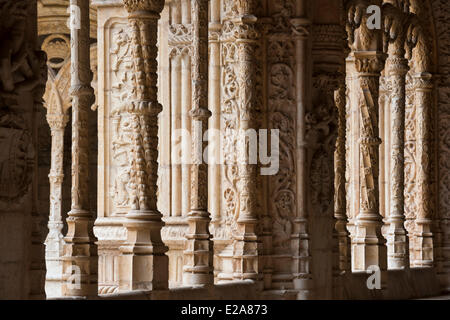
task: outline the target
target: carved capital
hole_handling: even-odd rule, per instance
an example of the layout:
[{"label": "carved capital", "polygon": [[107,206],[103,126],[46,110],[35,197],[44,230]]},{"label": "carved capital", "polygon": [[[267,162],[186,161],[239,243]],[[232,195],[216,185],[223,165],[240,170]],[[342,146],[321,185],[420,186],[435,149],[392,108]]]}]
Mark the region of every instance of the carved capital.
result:
[{"label": "carved capital", "polygon": [[379,75],[384,68],[387,55],[383,53],[376,51],[358,51],[354,53],[356,70],[360,73]]},{"label": "carved capital", "polygon": [[415,89],[421,91],[428,92],[432,91],[433,87],[434,87],[433,80],[433,76],[431,73],[425,72],[414,75],[413,80],[414,78],[414,85]]},{"label": "carved capital", "polygon": [[136,13],[140,11],[144,12],[148,12],[156,14],[160,14],[164,8],[165,0],[123,0],[124,5],[126,9],[129,13]]},{"label": "carved capital", "polygon": [[255,11],[258,0],[236,0],[237,4],[237,9],[240,16],[243,17],[251,18],[253,15]]},{"label": "carved capital", "polygon": [[405,76],[408,72],[409,71],[408,60],[400,57],[397,57],[393,56],[395,57],[390,57],[387,59],[387,63],[389,71],[389,75],[394,76]]},{"label": "carved capital", "polygon": [[68,116],[64,114],[47,114],[47,121],[52,131],[53,130],[62,130],[65,128],[68,121]]}]

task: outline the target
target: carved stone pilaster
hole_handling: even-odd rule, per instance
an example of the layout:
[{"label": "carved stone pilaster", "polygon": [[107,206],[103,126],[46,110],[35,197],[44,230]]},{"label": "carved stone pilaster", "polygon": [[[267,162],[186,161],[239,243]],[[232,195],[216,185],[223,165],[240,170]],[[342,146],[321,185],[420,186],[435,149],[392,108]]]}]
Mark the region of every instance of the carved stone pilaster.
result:
[{"label": "carved stone pilaster", "polygon": [[433,89],[432,74],[424,72],[414,75],[416,118],[417,145],[416,149],[417,169],[416,187],[417,197],[416,236],[415,250],[415,260],[411,264],[416,267],[431,267],[433,264],[433,244],[432,221],[432,202],[430,182],[431,176],[431,116],[433,101]]},{"label": "carved stone pilaster", "polygon": [[123,224],[127,231],[127,241],[120,247],[121,257],[119,287],[119,291],[168,289],[168,258],[165,253],[168,249],[164,244],[161,238],[161,229],[164,225],[161,214],[157,209],[158,141],[158,114],[163,110],[157,99],[157,44],[158,22],[162,10],[164,6],[164,0],[123,0],[125,7],[129,13],[128,17],[131,34],[132,58],[133,67],[136,77],[133,85],[135,94],[127,103],[126,112],[128,112],[133,130],[131,145],[130,192],[130,202],[131,210],[127,213]]},{"label": "carved stone pilaster", "polygon": [[[71,7],[79,9],[71,11],[71,21],[75,22],[71,29],[71,84],[72,106],[72,174],[71,207],[67,220],[68,230],[65,240],[63,269],[65,281],[63,285],[63,296],[97,296],[98,268],[97,247],[95,243],[96,239],[93,233],[94,218],[89,206],[89,142],[88,121],[90,108],[94,101],[94,91],[90,84],[92,79],[92,73],[90,69],[90,61],[89,30],[90,26],[89,13],[89,0],[70,0]],[[80,286],[76,285],[79,280]],[[75,279],[75,284],[71,283]]]},{"label": "carved stone pilaster", "polygon": [[208,129],[208,118],[212,115],[208,108],[208,0],[191,0],[191,12],[193,30],[192,86],[193,91],[191,116],[193,133],[192,150],[193,163],[191,167],[191,210],[188,215],[189,232],[186,236],[186,248],[184,254],[183,283],[190,285],[213,284],[214,280],[213,273],[213,245],[209,228],[211,219],[208,210],[208,164],[203,161],[203,151],[207,146],[207,142],[203,140],[203,133]]},{"label": "carved stone pilaster", "polygon": [[254,16],[256,1],[252,0],[237,1],[237,14],[233,20],[238,54],[238,69],[237,80],[239,88],[238,106],[239,110],[239,131],[237,157],[237,164],[240,180],[237,185],[239,196],[239,215],[237,219],[237,232],[234,239],[233,258],[233,278],[242,280],[252,279],[257,281],[261,279],[261,269],[258,248],[258,238],[256,232],[256,227],[258,220],[256,209],[257,194],[256,190],[257,174],[257,164],[250,163],[248,141],[245,135],[248,129],[255,129],[259,118],[256,103],[256,52],[259,35],[256,29],[256,16]]}]

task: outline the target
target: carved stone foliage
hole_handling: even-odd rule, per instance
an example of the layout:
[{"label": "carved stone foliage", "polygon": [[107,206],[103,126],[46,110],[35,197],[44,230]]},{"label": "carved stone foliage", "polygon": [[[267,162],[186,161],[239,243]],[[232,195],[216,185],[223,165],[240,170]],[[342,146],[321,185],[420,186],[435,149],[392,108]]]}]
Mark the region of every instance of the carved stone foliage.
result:
[{"label": "carved stone foliage", "polygon": [[405,226],[410,236],[411,237],[414,232],[414,221],[416,217],[417,209],[415,185],[416,185],[416,172],[417,168],[416,157],[416,112],[414,103],[413,80],[410,73],[408,73],[406,79],[406,89],[405,120],[405,161],[404,165],[405,175],[405,188],[404,192],[405,202],[405,215],[406,221]]},{"label": "carved stone foliage", "polygon": [[237,46],[234,42],[234,37],[230,35],[233,25],[232,21],[226,21],[223,26],[221,40],[221,57],[223,67],[221,77],[222,100],[221,107],[221,119],[222,123],[221,128],[223,132],[223,138],[222,145],[224,157],[223,176],[223,198],[225,223],[227,227],[225,237],[231,239],[232,232],[236,230],[236,221],[238,217],[239,209],[239,201],[237,189],[237,183],[239,179],[236,155],[237,135],[239,115],[239,110],[237,102],[239,95],[239,89],[237,75],[237,71],[238,55]]},{"label": "carved stone foliage", "polygon": [[[450,79],[449,75],[450,67],[450,62],[447,57],[450,55],[450,36],[448,32],[449,24],[448,18],[450,14],[450,2],[443,0],[431,1],[431,8],[433,12],[436,28],[435,30],[439,48],[438,62],[439,66],[439,71],[442,76],[438,86],[438,103],[436,136],[438,137],[437,149],[438,153],[438,166],[437,170],[439,179],[437,196],[439,200],[437,211],[438,215],[441,219],[441,227],[444,234],[442,244],[444,255],[444,259],[448,261],[450,257],[447,250],[450,246],[450,199],[449,195],[450,189],[450,106],[449,102],[450,94]],[[450,271],[448,264],[444,268],[444,274],[442,284],[447,290],[450,288],[450,280],[449,275]]]},{"label": "carved stone foliage", "polygon": [[120,25],[113,30],[111,38],[114,45],[111,49],[111,106],[112,128],[111,132],[112,136],[112,161],[116,169],[110,192],[116,212],[126,213],[130,206],[130,194],[132,186],[130,181],[131,159],[131,147],[133,136],[133,127],[131,115],[127,111],[127,105],[132,97],[134,97],[134,88],[133,84],[134,78],[132,67],[131,44],[131,40],[129,36],[129,28],[124,25]]},{"label": "carved stone foliage", "polygon": [[270,129],[279,130],[279,173],[269,178],[269,194],[271,198],[269,209],[272,215],[273,227],[273,247],[281,252],[290,252],[290,241],[293,230],[293,221],[296,216],[296,178],[295,155],[295,132],[296,105],[295,92],[295,74],[293,70],[295,66],[293,59],[295,52],[295,45],[292,40],[281,38],[277,34],[278,29],[274,27],[268,42],[268,60],[269,64],[268,77],[269,85],[268,100],[268,125]]},{"label": "carved stone foliage", "polygon": [[320,93],[319,97],[315,100],[315,107],[305,115],[306,131],[306,139],[309,151],[308,167],[310,168],[311,196],[311,204],[318,209],[321,214],[326,213],[331,207],[333,203],[334,183],[334,172],[333,165],[334,151],[337,134],[337,112],[334,101],[334,90],[337,89],[337,79],[335,74],[316,74],[313,79],[313,88]]}]

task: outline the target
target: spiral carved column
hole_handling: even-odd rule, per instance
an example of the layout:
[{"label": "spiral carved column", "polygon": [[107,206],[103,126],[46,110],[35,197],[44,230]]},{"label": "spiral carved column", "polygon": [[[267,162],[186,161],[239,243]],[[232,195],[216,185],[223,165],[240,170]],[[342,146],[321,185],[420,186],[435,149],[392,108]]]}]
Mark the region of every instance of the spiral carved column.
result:
[{"label": "spiral carved column", "polygon": [[[334,183],[335,187],[334,210],[335,226],[334,231],[334,241],[338,252],[334,252],[339,256],[334,259],[338,264],[335,268],[334,278],[338,278],[345,273],[351,272],[351,242],[350,235],[347,229],[348,220],[346,210],[346,189],[345,187],[346,181],[345,177],[346,165],[346,87],[344,83],[339,89],[335,91],[335,101],[338,112],[338,134],[336,144],[334,163],[335,167],[335,178]],[[335,279],[336,283],[335,285],[336,289],[335,296],[342,299],[342,281]]]},{"label": "spiral carved column", "polygon": [[379,205],[379,187],[378,183],[379,173],[379,146],[381,142],[379,135],[378,98],[380,74],[384,66],[385,55],[376,51],[355,52],[355,62],[361,89],[358,93],[360,120],[360,135],[359,139],[360,165],[359,173],[360,179],[359,213],[356,220],[356,235],[354,239],[353,258],[354,271],[366,271],[371,266],[377,266],[382,270],[387,270],[387,253],[384,239],[381,233],[382,221]]},{"label": "spiral carved column", "polygon": [[125,7],[129,13],[128,17],[131,33],[131,43],[134,69],[136,77],[134,85],[135,93],[134,99],[129,102],[126,112],[130,113],[133,128],[131,169],[130,176],[131,180],[130,195],[131,210],[127,213],[124,225],[127,230],[127,239],[120,249],[121,257],[119,287],[119,291],[168,289],[168,258],[165,254],[168,250],[161,238],[161,229],[164,225],[161,214],[157,209],[158,137],[158,114],[163,110],[157,99],[157,44],[158,22],[164,6],[164,0],[124,0]]}]

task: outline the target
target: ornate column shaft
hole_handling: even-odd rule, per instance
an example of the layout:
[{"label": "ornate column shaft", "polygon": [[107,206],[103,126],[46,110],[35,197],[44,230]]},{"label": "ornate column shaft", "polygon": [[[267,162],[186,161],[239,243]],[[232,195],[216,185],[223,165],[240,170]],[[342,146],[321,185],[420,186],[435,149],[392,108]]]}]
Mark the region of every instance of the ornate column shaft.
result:
[{"label": "ornate column shaft", "polygon": [[416,249],[415,260],[412,264],[417,267],[429,267],[433,266],[433,253],[432,212],[432,204],[430,180],[431,170],[431,113],[433,102],[433,89],[432,74],[424,72],[414,75],[415,95],[417,142],[416,157],[418,165],[417,168],[417,182],[416,186],[418,210],[416,220]]},{"label": "ornate column shaft", "polygon": [[310,237],[308,223],[308,210],[306,193],[307,183],[307,175],[306,164],[307,160],[306,151],[306,124],[305,119],[308,100],[307,86],[310,79],[307,66],[309,57],[311,57],[308,44],[309,40],[309,33],[308,29],[311,23],[307,18],[306,4],[306,0],[298,0],[296,10],[297,18],[291,19],[296,48],[296,63],[297,67],[296,72],[297,98],[297,115],[296,124],[297,128],[296,145],[297,185],[297,215],[294,221],[293,240],[293,266],[294,288],[299,291],[299,299],[307,299],[312,297],[313,293],[313,284],[311,270]]},{"label": "ornate column shaft", "polygon": [[[172,134],[177,130],[181,130],[181,119],[182,115],[181,108],[181,56],[174,54],[171,60],[171,105],[172,103],[171,118]],[[172,151],[171,158],[172,175],[171,202],[171,216],[181,216],[182,212],[182,165],[178,154]],[[172,136],[172,144],[179,143]],[[177,136],[176,139],[182,139],[182,137]]]},{"label": "ornate column shaft", "polygon": [[119,291],[168,289],[168,258],[165,253],[168,250],[161,239],[162,215],[157,209],[158,135],[158,114],[163,110],[157,99],[157,43],[158,21],[164,6],[164,0],[124,0],[125,7],[129,13],[128,17],[131,33],[131,41],[134,71],[136,76],[134,85],[135,93],[133,100],[129,102],[127,111],[131,117],[133,132],[131,152],[132,156],[130,173],[131,191],[130,198],[131,210],[127,213],[124,225],[127,230],[127,240],[121,248],[121,262],[119,272]]},{"label": "ornate column shaft", "polygon": [[[220,111],[221,104],[220,97],[221,84],[220,39],[220,33],[222,26],[220,19],[220,0],[211,0],[211,21],[209,27],[209,45],[210,49],[209,72],[209,102],[212,115],[209,121],[209,127],[214,130],[220,131],[221,112]],[[221,169],[219,162],[220,158],[220,136],[213,137],[209,136],[209,162],[210,162],[208,175],[209,179],[209,209],[212,215],[212,222],[215,230],[219,227],[221,220]]]},{"label": "ornate column shaft", "polygon": [[237,220],[237,234],[234,239],[233,260],[233,278],[243,280],[247,279],[260,280],[261,268],[259,264],[258,239],[256,232],[256,226],[258,222],[256,207],[257,196],[256,192],[257,174],[257,164],[251,164],[249,154],[250,148],[245,133],[250,129],[256,129],[258,118],[256,102],[256,51],[259,36],[255,24],[257,19],[254,15],[256,0],[244,0],[238,2],[238,14],[233,21],[236,32],[236,41],[238,53],[238,81],[239,89],[238,106],[240,114],[239,119],[239,130],[237,160],[237,165],[240,178],[237,187],[239,195],[239,216]]},{"label": "ornate column shaft", "polygon": [[409,69],[408,65],[408,61],[405,57],[406,31],[408,16],[400,9],[388,3],[384,3],[383,8],[383,15],[385,20],[384,27],[384,48],[389,54],[386,65],[386,70],[391,90],[389,110],[385,110],[390,113],[390,137],[389,141],[390,149],[390,156],[389,175],[390,179],[389,188],[389,211],[385,214],[389,225],[387,235],[388,265],[389,269],[403,269],[409,267],[409,243],[405,223],[406,219],[405,214],[405,198],[404,194],[405,184],[405,141],[406,97],[406,75]]},{"label": "ornate column shaft", "polygon": [[354,240],[353,264],[356,271],[365,271],[372,265],[378,266],[382,271],[387,269],[387,253],[384,239],[381,233],[382,219],[379,208],[379,146],[381,142],[379,135],[378,101],[379,79],[384,66],[385,54],[376,51],[354,52],[355,62],[361,89],[357,94],[359,99],[360,127],[359,149],[360,155],[360,194],[359,201],[360,209],[356,221],[356,236]]},{"label": "ornate column shaft", "polygon": [[[382,31],[378,29],[369,29],[369,15],[366,9],[371,5],[381,5],[381,1],[364,1],[349,1],[348,12],[347,29],[350,47],[355,58],[355,64],[359,85],[355,97],[358,102],[359,126],[359,171],[352,173],[359,176],[359,210],[356,220],[356,230],[352,245],[352,266],[354,271],[366,271],[372,266],[376,266],[382,271],[387,270],[387,251],[381,231],[383,223],[380,212],[379,189],[379,148],[381,141],[379,134],[379,88],[381,72],[384,68],[386,56],[382,51],[383,47]],[[382,281],[382,286],[386,285],[384,275]]]},{"label": "ornate column shaft", "polygon": [[390,170],[390,210],[387,220],[389,224],[387,235],[388,265],[389,269],[403,269],[409,267],[409,243],[405,226],[404,195],[404,173],[405,125],[406,75],[408,71],[408,62],[404,57],[404,50],[400,50],[400,54],[389,57],[387,61],[387,68],[392,89],[391,93],[390,116],[391,152],[390,157],[391,161]]},{"label": "ornate column shaft", "polygon": [[[335,226],[334,231],[335,235],[334,240],[337,245],[337,253],[338,257],[334,260],[339,263],[335,268],[335,277],[347,273],[351,272],[351,242],[350,235],[347,229],[348,220],[346,210],[346,180],[345,176],[346,166],[346,107],[346,88],[345,83],[335,92],[335,101],[338,112],[338,133],[334,158],[335,174],[334,186],[335,186],[334,210]],[[342,283],[336,283],[338,290],[342,288]]]},{"label": "ornate column shaft", "polygon": [[[46,249],[46,258],[45,256],[47,271],[46,276],[46,280],[51,282],[58,281],[61,283],[62,277],[62,257],[64,253],[63,249],[64,243],[62,231],[64,225],[62,219],[62,185],[64,176],[63,171],[64,139],[64,130],[68,121],[68,116],[61,114],[47,114],[47,121],[50,127],[52,139],[51,144],[51,165],[49,177],[50,187],[50,212],[48,224],[48,228],[49,232],[45,241]],[[61,288],[60,285],[58,291],[60,292]]]},{"label": "ornate column shaft", "polygon": [[203,152],[207,146],[207,141],[203,141],[203,133],[208,127],[208,118],[212,115],[208,108],[208,0],[191,0],[191,12],[193,32],[192,82],[192,109],[190,113],[192,120],[192,151],[193,163],[191,167],[191,210],[188,215],[189,230],[186,236],[186,249],[184,253],[183,283],[189,285],[213,284],[214,280],[213,271],[213,245],[209,228],[211,219],[208,210],[208,165],[203,159]]},{"label": "ornate column shaft", "polygon": [[[90,107],[94,101],[94,91],[91,85],[92,73],[90,69],[90,48],[89,33],[90,29],[89,10],[89,0],[71,0],[70,5],[79,9],[71,11],[71,21],[75,23],[71,28],[71,81],[72,107],[72,171],[71,210],[68,214],[67,222],[68,230],[65,240],[66,244],[64,250],[64,276],[67,281],[63,283],[63,295],[68,296],[97,296],[98,261],[96,239],[93,233],[94,218],[89,206],[89,141],[88,122]],[[69,283],[68,279],[73,273],[75,280],[80,276],[80,286]]]}]

